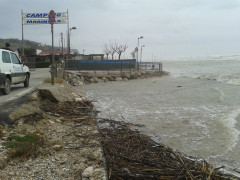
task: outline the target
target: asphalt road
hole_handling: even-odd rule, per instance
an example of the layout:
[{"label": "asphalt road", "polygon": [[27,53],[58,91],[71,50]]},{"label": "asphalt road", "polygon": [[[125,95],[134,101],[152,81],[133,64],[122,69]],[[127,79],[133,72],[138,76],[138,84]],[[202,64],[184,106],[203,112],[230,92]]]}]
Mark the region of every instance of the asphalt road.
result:
[{"label": "asphalt road", "polygon": [[35,71],[31,71],[30,82],[29,87],[25,89],[23,83],[16,85],[12,85],[11,91],[9,95],[6,95],[0,94],[0,124],[6,124],[4,123],[10,124],[9,118],[8,117],[11,112],[20,105],[27,101],[27,95],[34,91],[37,87],[38,86],[43,83],[44,79],[49,78],[50,78],[50,75],[49,68],[46,68],[42,69],[36,69]]}]

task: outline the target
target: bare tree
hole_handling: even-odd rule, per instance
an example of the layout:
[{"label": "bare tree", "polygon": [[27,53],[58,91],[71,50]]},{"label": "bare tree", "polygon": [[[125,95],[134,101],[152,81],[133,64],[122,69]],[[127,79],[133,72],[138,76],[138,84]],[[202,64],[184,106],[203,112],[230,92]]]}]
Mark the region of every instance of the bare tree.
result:
[{"label": "bare tree", "polygon": [[108,57],[110,53],[111,55],[111,50],[109,48],[107,44],[105,44],[103,50],[104,54],[106,54],[107,58],[108,61]]},{"label": "bare tree", "polygon": [[126,44],[118,44],[115,40],[115,43],[112,43],[110,40],[109,45],[105,44],[103,50],[103,51],[107,56],[107,60],[109,55],[113,56],[112,57],[112,61],[114,58],[114,54],[116,53],[118,54],[118,58],[120,61],[122,53],[125,52],[128,47]]},{"label": "bare tree", "polygon": [[126,51],[126,49],[129,47],[125,44],[118,44],[116,41],[114,47],[115,45],[115,51],[118,55],[119,57],[119,61],[121,58],[121,54]]},{"label": "bare tree", "polygon": [[114,55],[116,51],[116,47],[111,41],[110,44],[110,53],[112,57],[112,61],[114,59]]}]

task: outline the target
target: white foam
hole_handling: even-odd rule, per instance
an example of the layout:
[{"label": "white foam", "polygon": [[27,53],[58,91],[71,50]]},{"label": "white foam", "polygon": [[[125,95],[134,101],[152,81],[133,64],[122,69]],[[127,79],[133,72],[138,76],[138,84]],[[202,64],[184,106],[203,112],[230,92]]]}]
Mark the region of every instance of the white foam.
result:
[{"label": "white foam", "polygon": [[227,81],[226,83],[228,84],[235,85],[240,85],[240,78],[235,78],[237,79],[232,79]]},{"label": "white foam", "polygon": [[236,128],[237,118],[240,114],[240,108],[236,108],[228,114],[226,118],[221,119],[221,123],[227,128],[229,129],[229,134],[231,135],[231,139],[229,139],[229,142],[230,144],[227,149],[226,153],[233,150],[234,148],[237,144],[239,140],[240,131]]},{"label": "white foam", "polygon": [[224,74],[219,74],[217,78],[217,81],[223,83],[234,85],[240,85],[240,74],[237,72],[229,74],[229,72]]},{"label": "white foam", "polygon": [[170,72],[170,75],[175,78],[182,77],[187,77],[196,79],[215,80],[216,80],[221,83],[235,85],[240,85],[240,74],[239,72],[240,64],[238,60],[235,60],[239,58],[238,56],[230,56],[228,57],[222,56],[218,58],[206,58],[204,62],[200,59],[195,61],[182,61],[168,62],[164,62],[164,67],[166,71]]}]

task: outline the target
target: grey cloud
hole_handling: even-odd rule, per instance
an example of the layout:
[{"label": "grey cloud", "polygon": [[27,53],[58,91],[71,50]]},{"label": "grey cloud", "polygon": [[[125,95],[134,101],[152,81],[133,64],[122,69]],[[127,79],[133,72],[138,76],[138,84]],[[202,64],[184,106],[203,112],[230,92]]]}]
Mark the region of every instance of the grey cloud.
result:
[{"label": "grey cloud", "polygon": [[[91,52],[100,53],[103,45],[110,40],[127,41],[129,46],[128,51],[135,48],[139,36],[143,35],[145,37],[140,42],[146,45],[143,56],[151,58],[153,52],[157,56],[169,57],[174,56],[201,55],[208,54],[211,50],[213,54],[230,53],[235,53],[238,46],[236,39],[239,39],[240,20],[239,16],[240,6],[240,1],[236,0],[166,0],[68,0],[61,1],[57,0],[43,0],[39,1],[23,0],[19,4],[19,0],[1,0],[0,4],[1,8],[0,14],[1,26],[0,33],[2,38],[14,37],[21,38],[21,8],[25,12],[48,12],[52,9],[59,12],[65,12],[68,8],[70,17],[70,27],[77,26],[76,30],[72,31],[71,38],[71,46],[80,50],[86,49],[86,52]],[[50,26],[46,25],[40,25],[36,26],[24,26],[24,32],[25,38],[43,43],[51,44]],[[55,44],[58,44],[60,33],[63,32],[66,38],[67,25],[55,25]],[[228,45],[223,49],[224,44]],[[11,3],[11,11],[9,9],[10,5]]]}]

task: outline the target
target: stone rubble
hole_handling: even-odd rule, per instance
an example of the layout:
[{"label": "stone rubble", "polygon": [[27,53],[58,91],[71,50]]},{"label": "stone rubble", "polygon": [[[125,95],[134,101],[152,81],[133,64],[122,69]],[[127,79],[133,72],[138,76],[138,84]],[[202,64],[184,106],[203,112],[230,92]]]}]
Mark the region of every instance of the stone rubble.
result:
[{"label": "stone rubble", "polygon": [[143,72],[138,71],[119,73],[105,73],[101,72],[95,73],[86,72],[70,71],[66,71],[64,74],[64,78],[67,82],[73,86],[81,86],[85,84],[95,83],[113,81],[126,81],[134,79],[146,78],[151,77],[155,77],[165,75],[167,74],[167,72],[161,71],[141,71]]},{"label": "stone rubble", "polygon": [[[102,154],[102,148],[99,139],[99,133],[94,119],[87,119],[87,123],[80,123],[81,117],[75,118],[70,118],[54,113],[43,111],[40,107],[41,102],[49,100],[54,103],[69,102],[87,102],[85,94],[71,86],[80,86],[84,84],[114,81],[126,81],[134,79],[166,75],[166,72],[136,72],[117,74],[103,74],[99,73],[95,74],[66,72],[63,77],[68,83],[56,84],[53,86],[49,84],[43,84],[34,92],[29,97],[29,104],[25,104],[18,108],[10,115],[10,119],[14,122],[13,126],[0,127],[0,179],[23,180],[59,179],[78,180],[103,180],[107,179],[105,165],[105,160]],[[38,132],[44,139],[43,145],[36,148],[34,152],[30,156],[23,158],[15,158],[9,157],[9,149],[5,148],[3,143],[9,141],[10,135],[15,134],[21,135]]]},{"label": "stone rubble", "polygon": [[[32,179],[36,180],[49,179],[85,180],[106,180],[105,161],[102,154],[102,149],[99,140],[98,130],[94,120],[92,119],[87,119],[86,123],[82,123],[76,119],[70,118],[56,114],[48,113],[42,110],[39,103],[47,99],[58,102],[71,101],[86,101],[86,98],[83,93],[72,88],[69,84],[64,83],[59,85],[53,86],[49,84],[44,84],[30,96],[30,103],[24,105],[11,114],[11,118],[16,123],[12,126],[4,127],[3,133],[0,139],[0,161],[1,165],[0,174],[0,179],[23,180],[28,180]],[[12,133],[21,135],[22,134],[33,133],[38,131],[44,137],[44,141],[43,145],[38,147],[30,156],[22,159],[18,158],[9,158],[8,151],[2,144],[7,141]]]}]

